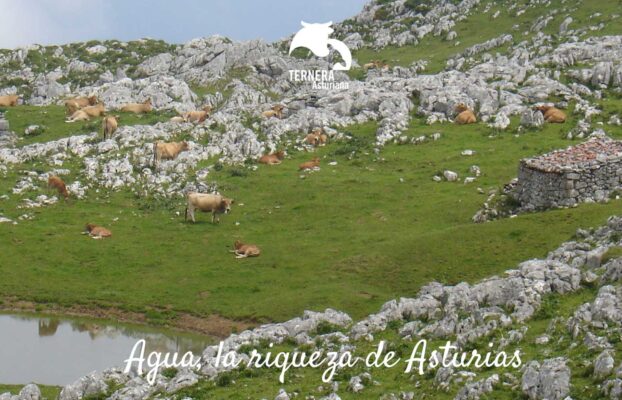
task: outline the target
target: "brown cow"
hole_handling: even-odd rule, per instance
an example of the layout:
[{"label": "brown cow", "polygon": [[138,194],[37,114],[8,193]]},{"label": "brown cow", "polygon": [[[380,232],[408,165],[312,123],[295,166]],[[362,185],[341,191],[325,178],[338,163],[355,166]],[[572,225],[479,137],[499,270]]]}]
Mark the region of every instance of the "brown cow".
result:
[{"label": "brown cow", "polygon": [[185,118],[182,116],[175,116],[170,119],[170,122],[178,123],[182,123],[187,122]]},{"label": "brown cow", "polygon": [[116,116],[106,116],[102,121],[102,122],[103,137],[105,141],[108,138],[112,138],[112,136],[116,131],[118,127],[118,121]]},{"label": "brown cow", "polygon": [[320,165],[320,161],[319,157],[315,156],[311,161],[305,162],[299,165],[299,170],[308,170],[313,169],[319,166]]},{"label": "brown cow", "polygon": [[96,105],[97,103],[97,97],[93,95],[92,96],[86,97],[79,97],[65,100],[65,105],[69,104],[70,103],[74,104],[81,108],[83,108],[89,106]]},{"label": "brown cow", "polygon": [[389,68],[389,64],[379,60],[373,60],[372,62],[364,64],[363,67],[365,71],[369,70],[370,69],[377,69],[386,70]]},{"label": "brown cow", "polygon": [[234,250],[231,250],[232,253],[236,254],[236,258],[256,257],[262,254],[258,246],[253,244],[245,244],[238,240],[236,240],[234,244]]},{"label": "brown cow", "polygon": [[91,237],[95,239],[100,239],[108,237],[111,237],[112,235],[111,231],[103,227],[90,223],[89,222],[86,226],[86,231],[89,235]]},{"label": "brown cow", "polygon": [[323,146],[327,143],[328,139],[328,137],[324,132],[322,128],[317,128],[313,130],[305,137],[305,142],[314,146]]},{"label": "brown cow", "polygon": [[82,111],[86,113],[89,117],[100,117],[104,115],[105,113],[105,108],[103,103],[99,103],[97,104],[92,106],[88,106],[81,109],[80,111]]},{"label": "brown cow", "polygon": [[204,122],[209,116],[212,110],[211,106],[207,105],[201,110],[195,111],[191,111],[183,114],[183,116],[184,120],[188,122],[199,123]]},{"label": "brown cow", "polygon": [[461,103],[456,106],[456,112],[458,113],[454,121],[459,124],[471,124],[476,122],[476,118],[474,113],[465,104]]},{"label": "brown cow", "polygon": [[134,113],[138,114],[151,112],[153,108],[152,105],[151,99],[150,98],[141,103],[131,103],[124,105],[121,109],[122,112]]},{"label": "brown cow", "polygon": [[273,105],[271,109],[263,112],[262,115],[263,117],[268,118],[275,117],[280,119],[283,117],[282,112],[282,111],[285,107],[284,106],[280,104],[275,104],[277,105]]},{"label": "brown cow", "polygon": [[159,141],[156,141],[153,146],[154,154],[154,166],[157,166],[161,159],[172,160],[176,158],[181,152],[189,149],[188,143],[184,141],[180,142],[173,142],[167,143]]},{"label": "brown cow", "polygon": [[58,191],[59,195],[61,195],[66,199],[68,199],[69,195],[69,193],[66,187],[66,186],[65,182],[59,177],[54,175],[53,176],[49,176],[48,181],[48,187],[51,188],[55,189]]},{"label": "brown cow", "polygon": [[80,110],[81,107],[77,103],[72,100],[69,100],[65,102],[66,115],[69,116],[73,115],[76,111]]},{"label": "brown cow", "polygon": [[204,212],[212,212],[212,223],[219,222],[219,218],[217,218],[217,214],[227,214],[231,212],[231,206],[234,202],[234,200],[217,194],[209,194],[192,192],[187,194],[187,206],[185,212],[185,220],[188,220],[188,213],[193,223],[195,222],[194,210],[198,210]]},{"label": "brown cow", "polygon": [[20,97],[16,94],[12,95],[8,95],[0,96],[0,107],[10,107],[17,106],[19,98]]},{"label": "brown cow", "polygon": [[80,121],[86,121],[90,120],[90,116],[84,111],[82,110],[78,110],[72,114],[65,122],[70,123]]},{"label": "brown cow", "polygon": [[320,134],[314,131],[306,135],[305,139],[305,143],[309,144],[315,147],[316,145],[317,147],[320,141]]},{"label": "brown cow", "polygon": [[281,163],[285,156],[285,154],[283,150],[278,151],[278,152],[261,156],[258,161],[260,163],[270,165],[277,165]]},{"label": "brown cow", "polygon": [[544,121],[551,123],[564,123],[566,119],[566,116],[564,112],[553,106],[542,105],[535,108],[542,112],[544,117]]}]

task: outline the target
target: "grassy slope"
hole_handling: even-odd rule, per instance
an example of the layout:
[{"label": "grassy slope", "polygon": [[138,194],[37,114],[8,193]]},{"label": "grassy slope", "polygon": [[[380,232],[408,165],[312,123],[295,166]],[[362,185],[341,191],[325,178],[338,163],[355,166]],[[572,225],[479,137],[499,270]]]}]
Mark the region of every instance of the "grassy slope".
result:
[{"label": "grassy slope", "polygon": [[[469,47],[481,43],[505,33],[513,34],[515,43],[530,39],[533,35],[530,29],[535,19],[555,9],[562,9],[562,4],[561,0],[552,0],[550,4],[546,6],[527,8],[525,13],[517,17],[516,12],[520,7],[508,11],[508,1],[492,1],[493,5],[487,13],[482,12],[490,1],[483,1],[471,14],[467,19],[456,23],[454,29],[458,35],[455,41],[449,42],[444,39],[445,34],[436,37],[431,34],[427,35],[415,46],[407,46],[401,47],[391,46],[378,50],[364,48],[354,52],[354,56],[360,65],[375,59],[385,60],[392,65],[409,66],[413,61],[422,60],[428,60],[428,65],[425,73],[435,73],[444,69],[446,60],[460,53]],[[598,31],[588,32],[588,36],[596,36],[612,34],[620,34],[622,30],[619,20],[611,20],[611,15],[622,13],[622,6],[618,1],[604,2],[596,0],[583,0],[579,2],[573,0],[563,3],[572,13],[561,12],[554,16],[543,32],[547,34],[557,34],[561,23],[567,15],[571,14],[574,20],[569,29],[597,25],[601,22],[605,22],[605,29]],[[488,51],[493,54],[507,52],[507,46]],[[526,5],[530,2],[523,0],[510,2]],[[597,12],[602,13],[600,17],[588,18]],[[492,15],[499,11],[499,16],[493,20]],[[513,30],[513,25],[518,25],[519,29]],[[353,70],[352,74],[356,76],[357,72]]]},{"label": "grassy slope", "polygon": [[[80,134],[87,134],[96,131],[101,134],[101,118],[96,118],[87,122],[82,121],[73,123],[68,123],[64,122],[66,117],[65,108],[61,106],[52,105],[47,107],[23,106],[0,110],[6,112],[6,116],[10,122],[10,127],[12,131],[16,132],[21,139],[17,146],[23,146],[34,143],[40,143]],[[119,123],[123,125],[152,124],[162,121],[166,121],[176,113],[172,111],[164,111],[147,115],[140,115],[111,111],[110,114],[119,116]],[[45,127],[45,132],[39,135],[25,136],[24,131],[29,125],[39,125]]]},{"label": "grassy slope", "polygon": [[[467,127],[448,125],[425,126],[415,117],[408,133],[415,135],[442,131],[442,140],[418,146],[389,146],[381,152],[382,162],[366,155],[350,161],[344,156],[331,156],[346,144],[332,144],[318,152],[326,158],[322,170],[301,180],[295,166],[312,155],[299,152],[278,167],[263,167],[240,178],[229,167],[208,177],[220,184],[224,193],[238,200],[232,215],[224,216],[220,225],[210,225],[207,215],[200,215],[198,224],[183,223],[183,216],[144,201],[145,210],[137,209],[137,203],[130,193],[94,194],[87,201],[73,201],[35,210],[35,221],[0,225],[3,259],[0,291],[5,296],[62,304],[111,305],[142,312],[149,306],[173,311],[154,318],[173,317],[178,310],[203,315],[215,313],[234,318],[280,320],[298,315],[303,309],[333,307],[360,317],[372,311],[389,298],[414,295],[421,285],[433,280],[451,283],[467,280],[472,282],[512,267],[521,260],[544,255],[572,235],[576,228],[601,224],[610,215],[620,211],[620,202],[530,214],[477,226],[469,221],[486,197],[476,192],[476,187],[495,188],[515,177],[518,159],[570,144],[560,136],[570,126],[549,125],[542,131],[516,137],[508,132],[490,139],[491,130],[480,124]],[[431,176],[444,169],[455,170],[465,177],[471,164],[480,165],[484,175],[474,184],[432,182]],[[264,251],[259,259],[234,260],[227,250],[236,238],[258,243]],[[79,235],[88,220],[108,226],[115,232],[113,240],[93,241]],[[16,218],[25,211],[15,209],[17,198],[0,203],[0,213]],[[18,178],[13,172],[0,182],[0,193],[7,193]],[[370,138],[375,129],[371,124],[352,128],[354,135]],[[459,155],[466,148],[478,151],[472,158]],[[183,203],[180,199],[175,209],[183,214]],[[329,160],[338,160],[338,166],[327,166]],[[612,134],[621,138],[622,132],[617,127]],[[41,169],[35,164],[23,168]]]}]

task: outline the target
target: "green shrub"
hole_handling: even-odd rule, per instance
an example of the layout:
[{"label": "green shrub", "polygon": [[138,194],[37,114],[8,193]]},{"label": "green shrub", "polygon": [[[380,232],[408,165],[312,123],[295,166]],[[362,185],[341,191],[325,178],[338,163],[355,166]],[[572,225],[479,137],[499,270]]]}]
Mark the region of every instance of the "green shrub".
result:
[{"label": "green shrub", "polygon": [[384,6],[378,9],[377,9],[374,15],[374,20],[381,21],[387,20],[388,19],[390,15],[388,10],[387,10]]}]

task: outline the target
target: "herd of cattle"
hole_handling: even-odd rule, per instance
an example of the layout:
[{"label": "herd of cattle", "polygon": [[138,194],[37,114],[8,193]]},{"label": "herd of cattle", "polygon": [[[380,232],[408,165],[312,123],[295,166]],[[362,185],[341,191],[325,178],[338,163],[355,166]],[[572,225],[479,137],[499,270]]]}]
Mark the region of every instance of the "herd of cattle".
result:
[{"label": "herd of cattle", "polygon": [[[112,138],[119,125],[118,121],[119,117],[114,115],[107,115],[104,104],[98,101],[96,96],[65,99],[66,122],[87,121],[93,118],[102,117],[102,128],[104,140]],[[195,210],[212,214],[212,223],[219,222],[218,214],[229,214],[234,200],[221,195],[192,192],[186,195],[185,221],[189,218],[195,223]],[[161,160],[175,160],[180,153],[189,149],[188,142],[168,142],[156,141],[153,145],[153,167],[157,168]],[[213,107],[207,105],[201,109],[182,113],[171,118],[172,122],[204,123],[210,116]],[[545,121],[552,123],[564,123],[567,116],[560,110],[552,106],[542,105],[534,108],[542,113]],[[454,122],[458,124],[472,124],[477,122],[476,113],[461,102],[455,107],[456,115]],[[303,138],[303,143],[312,147],[323,146],[328,142],[328,137],[322,128],[315,128]],[[124,105],[118,110],[125,113],[144,114],[154,111],[150,98],[141,103],[130,103]],[[236,241],[233,250],[237,258],[260,256],[260,251],[257,246]],[[71,197],[64,182],[59,176],[49,176],[47,185],[65,199]],[[279,165],[285,157],[285,151],[279,151],[261,156],[257,161],[262,164],[271,165]],[[87,224],[85,233],[96,239],[112,236],[111,230],[92,224]],[[263,118],[283,118],[284,105],[276,104],[261,114]],[[18,95],[0,96],[0,107],[9,107],[16,106],[20,100]],[[315,156],[312,160],[299,164],[299,171],[313,170],[320,166],[320,158]],[[377,60],[363,66],[366,70],[371,68],[382,69],[388,68],[387,64]]]},{"label": "herd of cattle", "polygon": [[[66,113],[66,122],[88,121],[94,118],[102,118],[102,131],[104,140],[112,138],[119,126],[119,116],[107,114],[104,103],[98,101],[96,96],[71,98],[64,101]],[[189,218],[195,223],[195,210],[212,214],[212,223],[219,222],[218,214],[228,214],[234,201],[219,194],[211,194],[192,192],[186,195],[186,203],[185,220]],[[156,141],[153,145],[153,167],[157,168],[161,160],[175,160],[180,153],[189,149],[188,143],[184,141],[178,142],[168,142]],[[208,119],[212,111],[212,107],[208,105],[199,110],[185,112],[171,118],[172,122],[180,122],[202,123]],[[154,111],[150,98],[141,103],[131,103],[123,105],[118,111],[126,113],[141,114],[146,114]],[[328,137],[322,128],[315,128],[302,140],[305,144],[315,147],[325,145],[328,141]],[[259,256],[261,252],[257,246],[236,241],[233,250],[237,258],[252,257]],[[59,176],[54,175],[48,177],[48,187],[56,191],[65,199],[69,199],[70,195],[65,182]],[[105,228],[89,222],[84,233],[96,239],[111,237],[113,232]],[[279,165],[285,157],[283,149],[279,151],[261,156],[257,161],[262,164],[271,165]],[[262,113],[263,118],[283,118],[284,105],[277,104]],[[0,96],[0,107],[12,107],[18,105],[19,95]],[[319,156],[299,165],[299,171],[311,170],[319,167],[320,161]]]}]

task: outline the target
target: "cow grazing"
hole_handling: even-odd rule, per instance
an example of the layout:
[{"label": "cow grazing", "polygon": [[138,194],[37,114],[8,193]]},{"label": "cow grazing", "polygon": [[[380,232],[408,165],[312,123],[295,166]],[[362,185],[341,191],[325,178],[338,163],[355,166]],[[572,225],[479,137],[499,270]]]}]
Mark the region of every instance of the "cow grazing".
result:
[{"label": "cow grazing", "polygon": [[183,117],[187,122],[200,123],[204,122],[209,116],[212,110],[211,106],[207,105],[201,110],[195,111],[191,111],[183,114]]},{"label": "cow grazing", "polygon": [[265,111],[262,113],[263,117],[268,118],[276,117],[277,118],[281,119],[283,116],[282,111],[285,107],[280,104],[278,104],[273,106],[270,110]]},{"label": "cow grazing", "polygon": [[231,206],[235,201],[217,194],[207,194],[194,192],[187,194],[187,206],[185,212],[185,220],[187,220],[189,214],[193,224],[195,221],[194,211],[197,210],[204,212],[212,212],[212,223],[219,222],[218,214],[227,214],[231,212]]},{"label": "cow grazing", "polygon": [[122,112],[134,113],[137,114],[146,113],[150,113],[153,109],[151,100],[150,98],[141,103],[131,103],[124,105],[121,109]]},{"label": "cow grazing", "polygon": [[272,165],[277,165],[281,163],[285,156],[285,154],[283,150],[282,150],[275,153],[264,155],[259,158],[258,162],[263,164]]},{"label": "cow grazing", "polygon": [[15,94],[13,95],[8,95],[0,96],[0,107],[10,107],[17,106],[19,98],[19,96]]},{"label": "cow grazing", "polygon": [[535,108],[542,112],[544,117],[544,121],[551,123],[564,123],[566,119],[566,116],[564,112],[553,106],[542,105]]},{"label": "cow grazing", "polygon": [[458,113],[454,121],[459,124],[469,124],[476,123],[476,118],[474,112],[467,107],[467,106],[461,103],[456,106],[456,112]]},{"label": "cow grazing", "polygon": [[108,237],[111,237],[112,235],[111,231],[103,227],[90,223],[89,222],[86,226],[86,231],[90,237],[94,238],[95,239],[100,239]]},{"label": "cow grazing", "polygon": [[48,187],[52,189],[52,188],[57,190],[59,194],[63,196],[65,200],[69,198],[69,193],[66,187],[66,185],[64,181],[59,177],[54,175],[55,176],[49,176],[48,179]]},{"label": "cow grazing", "polygon": [[102,120],[102,124],[103,136],[104,140],[111,138],[112,138],[112,136],[116,131],[118,127],[118,121],[116,116],[107,116]]},{"label": "cow grazing", "polygon": [[311,161],[305,162],[299,165],[299,170],[303,170],[301,171],[313,169],[320,166],[320,161],[319,157],[314,157]]},{"label": "cow grazing", "polygon": [[234,250],[231,250],[232,253],[236,254],[236,258],[256,257],[260,255],[261,252],[258,246],[253,244],[245,244],[238,240],[236,240],[234,244]]},{"label": "cow grazing", "polygon": [[189,149],[188,143],[184,141],[180,142],[173,142],[167,143],[159,141],[156,141],[153,146],[154,156],[154,167],[163,159],[168,160],[172,160],[176,158],[181,152]]}]

